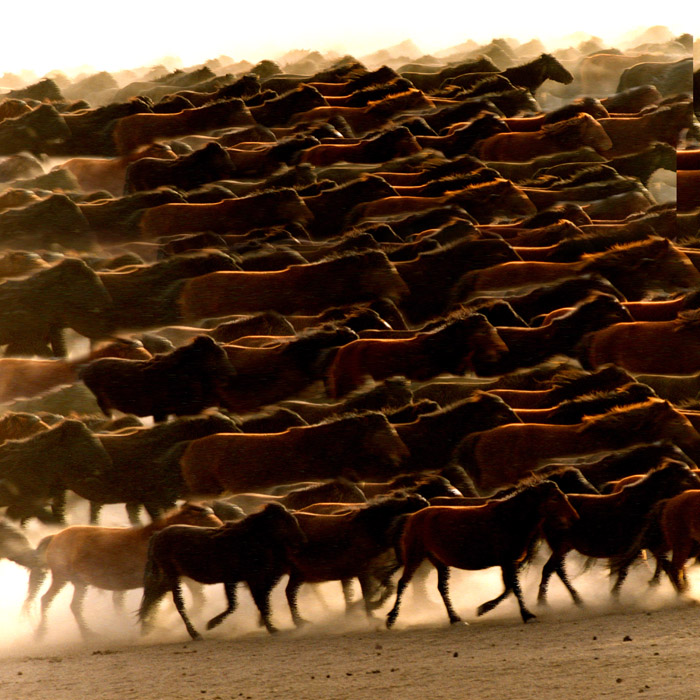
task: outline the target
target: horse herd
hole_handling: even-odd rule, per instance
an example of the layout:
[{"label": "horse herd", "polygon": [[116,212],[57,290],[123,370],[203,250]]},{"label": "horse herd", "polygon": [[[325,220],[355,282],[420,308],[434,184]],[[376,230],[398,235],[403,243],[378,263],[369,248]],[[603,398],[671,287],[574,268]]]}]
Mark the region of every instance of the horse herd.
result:
[{"label": "horse herd", "polygon": [[[513,593],[524,622],[532,617],[518,579],[524,566],[545,556],[537,601],[546,602],[549,580],[555,573],[579,606],[583,601],[564,568],[569,551],[608,563],[617,596],[629,570],[648,553],[679,594],[689,589],[685,562],[700,552],[700,316],[700,211],[693,183],[700,170],[700,107],[690,54],[699,44],[683,34],[620,51],[592,41],[554,53],[498,39],[472,52],[369,66],[350,56],[331,61],[314,52],[296,66],[209,64],[189,70],[152,69],[124,80],[103,72],[71,82],[59,73],[0,96],[0,390],[0,555],[29,570],[28,614],[50,573],[37,634],[47,630],[49,605],[68,582],[74,587],[71,609],[83,635],[92,634],[81,609],[89,586],[123,593],[143,587],[138,620],[149,630],[159,601],[170,593],[192,639],[200,636],[186,610],[182,581],[201,603],[201,584],[223,584],[227,608],[206,623],[211,630],[236,609],[238,583],[247,584],[266,630],[274,632],[269,594],[282,578],[293,624],[305,624],[297,599],[301,585],[340,581],[348,611],[356,578],[368,617],[396,594],[385,624],[394,625],[406,587],[432,565],[450,623],[461,620],[449,594],[450,569],[501,568],[504,592],[476,608],[481,616]],[[105,504],[124,504],[131,527],[97,525]],[[80,498],[90,503],[90,524],[65,525]],[[21,526],[36,517],[52,531],[34,544]]]}]

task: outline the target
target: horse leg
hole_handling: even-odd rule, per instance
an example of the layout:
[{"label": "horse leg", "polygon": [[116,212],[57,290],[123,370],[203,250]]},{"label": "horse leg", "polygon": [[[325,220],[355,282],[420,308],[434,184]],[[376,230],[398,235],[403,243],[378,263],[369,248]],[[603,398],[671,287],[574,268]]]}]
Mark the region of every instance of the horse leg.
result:
[{"label": "horse leg", "polygon": [[298,611],[297,600],[298,591],[303,581],[303,580],[299,574],[292,571],[289,575],[289,579],[285,589],[285,593],[292,618],[295,626],[299,627],[309,623],[301,617]]},{"label": "horse leg", "polygon": [[437,586],[445,606],[449,618],[450,624],[455,624],[461,622],[461,618],[454,610],[449,594],[449,583],[450,571],[449,567],[439,562],[433,562],[437,570],[438,583]]},{"label": "horse leg", "polygon": [[345,611],[348,615],[352,610],[354,606],[353,597],[353,579],[342,579],[341,584],[342,592],[345,605]]},{"label": "horse leg", "polygon": [[50,589],[41,597],[41,616],[39,624],[35,633],[37,637],[42,637],[46,631],[46,622],[48,609],[53,600],[68,582],[67,580],[58,578],[53,574]]},{"label": "horse leg", "polygon": [[477,611],[477,615],[480,616],[492,610],[506,598],[509,596],[513,589],[506,585],[504,591],[497,597],[478,606]]},{"label": "horse leg", "polygon": [[408,558],[404,566],[403,572],[398,582],[396,590],[396,596],[394,605],[387,615],[386,626],[390,629],[394,624],[398,615],[401,599],[408,584],[423,560],[423,555],[414,559]]},{"label": "horse leg", "polygon": [[56,522],[61,524],[65,524],[66,496],[66,490],[61,490],[54,494],[52,501],[51,508],[52,514]]},{"label": "horse leg", "polygon": [[102,504],[90,500],[89,505],[89,525],[97,525],[99,521],[99,516],[102,508]]},{"label": "horse leg", "polygon": [[32,567],[30,570],[27,594],[22,607],[22,615],[29,615],[36,597],[44,582],[48,573],[47,569],[40,567]]},{"label": "horse leg", "polygon": [[227,607],[223,612],[209,620],[206,626],[208,630],[212,629],[222,623],[225,618],[235,611],[237,603],[237,598],[236,594],[237,588],[237,582],[224,582],[224,589],[227,600]]},{"label": "horse leg", "polygon": [[186,613],[183,595],[179,579],[177,579],[172,589],[172,595],[175,606],[183,621],[188,632],[193,640],[197,640],[201,639],[201,635],[196,630],[193,626]]},{"label": "horse leg", "polygon": [[84,619],[82,612],[82,607],[87,591],[87,585],[77,582],[73,582],[74,587],[74,591],[70,607],[81,633],[84,638],[88,638],[96,635],[93,631],[89,629]]},{"label": "horse leg", "polygon": [[503,582],[505,587],[513,591],[517,599],[522,619],[524,623],[531,619],[537,617],[527,609],[524,603],[522,592],[518,578],[518,563],[510,562],[501,566]]},{"label": "horse leg", "polygon": [[125,503],[126,512],[130,524],[137,527],[142,525],[140,518],[140,512],[141,504],[137,502]]},{"label": "horse leg", "polygon": [[63,328],[59,326],[51,326],[49,330],[49,343],[54,356],[61,358],[67,357],[68,352],[65,335],[65,332]]},{"label": "horse leg", "polygon": [[273,585],[270,581],[249,581],[248,583],[251,594],[256,605],[260,613],[261,619],[266,628],[269,633],[275,633],[279,630],[272,624],[270,617],[271,616],[270,603],[270,595]]}]

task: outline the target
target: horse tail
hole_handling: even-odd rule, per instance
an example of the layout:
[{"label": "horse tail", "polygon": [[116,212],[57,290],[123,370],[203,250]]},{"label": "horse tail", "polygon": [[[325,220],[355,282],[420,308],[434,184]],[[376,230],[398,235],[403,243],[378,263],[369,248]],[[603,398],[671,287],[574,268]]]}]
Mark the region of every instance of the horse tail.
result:
[{"label": "horse tail", "polygon": [[397,561],[400,565],[404,565],[404,561],[402,549],[402,539],[407,521],[411,514],[412,513],[404,513],[394,518],[386,532],[386,537],[387,541],[393,549],[395,553]]},{"label": "horse tail", "polygon": [[152,536],[149,541],[146,565],[144,570],[143,593],[140,605],[137,613],[138,619],[142,626],[144,633],[148,626],[151,612],[154,607],[169,589],[165,582],[165,576],[162,568],[154,555],[154,548],[158,537]]},{"label": "horse tail", "polygon": [[53,538],[53,535],[49,535],[41,540],[33,552],[33,562],[26,565],[30,568],[27,593],[25,600],[22,607],[22,614],[28,615],[39,592],[48,574],[48,567],[46,559],[46,550]]},{"label": "horse tail", "polygon": [[621,572],[625,572],[635,561],[644,549],[661,553],[667,546],[666,539],[661,526],[661,517],[664,509],[669,499],[663,499],[654,504],[646,516],[639,531],[625,553],[610,560],[610,576],[617,575]]}]

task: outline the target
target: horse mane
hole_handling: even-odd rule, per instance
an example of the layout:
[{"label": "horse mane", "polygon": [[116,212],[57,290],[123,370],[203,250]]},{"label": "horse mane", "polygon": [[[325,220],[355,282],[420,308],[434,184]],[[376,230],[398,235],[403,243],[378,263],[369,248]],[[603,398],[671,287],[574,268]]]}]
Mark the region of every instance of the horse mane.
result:
[{"label": "horse mane", "polygon": [[585,268],[611,268],[619,270],[641,262],[646,259],[657,258],[672,245],[668,239],[657,236],[651,236],[639,241],[630,241],[614,245],[608,249],[600,252],[584,254],[581,258]]},{"label": "horse mane", "polygon": [[575,148],[580,142],[580,137],[583,129],[590,124],[597,121],[589,113],[582,112],[571,118],[561,121],[542,125],[541,130],[546,136],[551,138],[557,142],[562,148]]},{"label": "horse mane", "polygon": [[658,425],[658,419],[657,414],[659,410],[666,410],[669,406],[668,402],[655,398],[651,398],[646,401],[625,406],[613,407],[603,414],[585,417],[581,422],[581,430],[613,436],[623,433],[632,433],[642,435],[646,433],[655,434],[655,429]]},{"label": "horse mane", "polygon": [[503,179],[499,172],[491,168],[482,167],[466,173],[454,173],[432,179],[423,186],[421,190],[421,196],[429,197],[432,196],[441,196],[445,194],[458,191],[475,184],[482,184],[491,182],[497,179]]}]

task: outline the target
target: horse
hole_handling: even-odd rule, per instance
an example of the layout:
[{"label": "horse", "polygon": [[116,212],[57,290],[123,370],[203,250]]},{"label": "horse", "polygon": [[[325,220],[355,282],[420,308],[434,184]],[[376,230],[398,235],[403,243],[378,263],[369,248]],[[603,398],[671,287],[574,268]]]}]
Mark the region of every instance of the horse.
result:
[{"label": "horse", "polygon": [[205,584],[223,583],[227,601],[226,610],[208,621],[207,629],[215,628],[236,608],[236,586],[239,581],[246,581],[268,633],[277,631],[270,619],[269,595],[273,587],[288,570],[290,557],[306,540],[295,517],[282,506],[273,503],[237,522],[228,522],[220,528],[204,528],[182,525],[173,525],[154,534],[149,543],[147,560],[143,581],[144,591],[138,615],[144,633],[148,631],[154,607],[169,590],[176,606],[192,639],[199,639],[200,635],[190,622],[186,613],[180,587],[180,577],[185,576]]},{"label": "horse", "polygon": [[[422,415],[410,423],[395,423],[395,430],[408,449],[409,455],[402,466],[408,471],[416,472],[428,469],[439,470],[449,465],[455,449],[461,440],[468,434],[489,429],[499,425],[521,422],[516,413],[502,399],[489,393],[476,390],[471,396],[434,411]],[[433,435],[440,435],[440,442],[431,439]]]},{"label": "horse", "polygon": [[[289,578],[285,591],[294,624],[299,627],[306,623],[297,610],[297,593],[303,583],[317,583],[333,580],[342,580],[345,591],[348,580],[357,577],[361,586],[366,614],[371,618],[374,605],[372,597],[376,591],[373,564],[376,560],[390,553],[393,545],[391,531],[394,524],[401,516],[418,511],[428,505],[428,501],[420,495],[399,495],[376,499],[344,513],[326,514],[296,511],[295,516],[307,540],[291,555]],[[395,570],[399,566],[388,566]]]},{"label": "horse", "polygon": [[582,113],[570,119],[546,125],[536,132],[504,132],[490,136],[479,143],[475,150],[475,155],[484,161],[526,162],[538,157],[585,146],[591,146],[597,153],[605,155],[612,146],[612,141],[599,121],[586,113]]},{"label": "horse", "polygon": [[509,350],[496,365],[496,372],[503,374],[516,369],[536,365],[558,354],[575,357],[577,345],[586,334],[619,322],[631,320],[631,316],[624,306],[615,296],[606,294],[594,294],[548,324],[533,328],[509,327],[498,326],[497,331]]},{"label": "horse", "polygon": [[219,405],[220,401],[219,391],[233,380],[235,373],[222,346],[208,336],[199,336],[191,343],[164,355],[158,355],[146,360],[134,360],[115,358],[102,358],[91,361],[79,370],[79,377],[95,396],[100,409],[110,418],[113,409],[141,416],[153,416],[155,422],[163,421],[171,414],[180,415],[196,414],[207,408]]},{"label": "horse", "polygon": [[512,592],[517,598],[522,620],[526,622],[536,616],[525,607],[518,578],[518,566],[537,538],[542,527],[548,525],[554,530],[570,527],[576,522],[578,515],[565,495],[552,481],[545,481],[523,488],[502,499],[495,499],[482,505],[470,506],[429,506],[407,517],[401,539],[401,560],[405,566],[398,583],[395,602],[387,617],[386,625],[389,629],[395,623],[404,591],[421,563],[427,558],[437,570],[439,591],[445,605],[450,624],[459,623],[461,619],[452,606],[449,594],[449,566],[472,570],[500,566],[504,585],[504,592],[498,597],[479,606],[476,614],[481,615],[492,609]]},{"label": "horse", "polygon": [[147,556],[149,540],[153,534],[171,525],[180,524],[203,527],[219,527],[223,524],[210,507],[190,503],[186,503],[145,526],[125,528],[120,527],[72,526],[41,539],[37,547],[37,553],[43,562],[31,570],[28,591],[23,607],[24,611],[29,611],[49,571],[51,572],[51,586],[41,598],[41,618],[35,634],[40,638],[46,631],[48,610],[54,599],[67,583],[72,583],[74,589],[70,608],[84,638],[94,635],[84,620],[82,606],[89,586],[119,592],[142,587]]},{"label": "horse", "polygon": [[362,139],[355,143],[323,143],[309,147],[300,153],[298,163],[308,163],[317,167],[328,166],[338,162],[355,163],[382,163],[393,158],[411,155],[421,151],[421,146],[411,132],[405,127],[397,127],[373,137]]},{"label": "horse", "polygon": [[118,154],[124,156],[143,146],[155,141],[209,131],[221,128],[237,126],[251,126],[255,124],[255,120],[241,98],[230,98],[199,107],[195,107],[172,114],[163,114],[148,112],[133,114],[118,118],[112,132],[115,147]]},{"label": "horse", "polygon": [[318,380],[322,380],[330,357],[339,348],[358,339],[358,334],[343,326],[312,329],[270,347],[248,347],[232,344],[223,346],[231,365],[236,368],[236,381],[220,392],[222,403],[229,411],[244,413],[298,394]]},{"label": "horse", "polygon": [[101,357],[117,357],[131,359],[149,359],[151,355],[140,341],[119,340],[100,344],[87,354],[70,360],[64,359],[48,359],[9,357],[0,358],[0,404],[19,399],[26,399],[46,393],[60,386],[73,384],[77,381],[80,368],[86,364]]},{"label": "horse", "polygon": [[489,493],[504,485],[511,485],[550,462],[564,460],[618,450],[640,443],[665,439],[672,440],[693,459],[700,457],[700,436],[686,417],[667,402],[653,397],[645,402],[612,409],[603,415],[585,417],[581,422],[569,425],[558,425],[530,423],[514,423],[471,434],[464,438],[455,451],[456,460],[465,470],[480,493]]},{"label": "horse", "polygon": [[479,57],[467,61],[449,65],[442,67],[435,71],[428,72],[416,71],[398,71],[405,78],[411,81],[415,87],[428,93],[439,88],[444,82],[450,78],[469,73],[478,72],[485,72],[494,73],[498,72],[498,68],[494,62],[485,55],[480,55]]},{"label": "horse", "polygon": [[164,144],[156,143],[134,151],[128,155],[109,158],[99,158],[77,157],[69,159],[53,169],[64,169],[73,174],[84,192],[107,191],[115,197],[120,197],[124,192],[126,172],[130,164],[144,157],[171,160],[177,157],[172,148]]},{"label": "horse", "polygon": [[398,300],[406,291],[406,286],[393,265],[382,251],[367,251],[339,256],[313,263],[292,265],[282,271],[262,272],[215,272],[187,280],[184,284],[177,302],[183,320],[197,320],[232,314],[245,314],[266,311],[275,311],[282,314],[317,314],[330,307],[377,300],[384,298]]},{"label": "horse", "polygon": [[[542,53],[540,56],[524,64],[509,67],[497,73],[490,73],[486,75],[499,75],[507,79],[515,86],[527,88],[534,95],[544,82],[549,79],[564,84],[571,84],[574,79],[570,72],[552,54]],[[446,79],[445,84],[454,84],[461,85],[460,76]],[[474,74],[465,74],[469,76]]]},{"label": "horse", "polygon": [[635,153],[657,142],[663,142],[673,146],[678,146],[681,132],[691,126],[692,106],[689,102],[677,102],[672,104],[663,105],[648,113],[638,116],[611,117],[599,119],[599,123],[609,137],[611,145],[604,154],[610,158]]},{"label": "horse", "polygon": [[139,191],[156,189],[161,186],[176,187],[184,191],[189,191],[209,182],[231,178],[237,173],[225,149],[220,144],[213,142],[190,154],[170,159],[146,156],[136,159],[128,165],[125,171],[123,194],[131,194]]},{"label": "horse", "polygon": [[138,509],[142,504],[153,521],[161,516],[164,510],[175,504],[180,488],[179,468],[177,457],[188,441],[215,433],[236,432],[237,428],[233,420],[215,412],[197,416],[177,418],[154,426],[141,428],[127,432],[107,433],[101,430],[96,432],[95,436],[110,458],[109,466],[101,470],[100,474],[88,484],[81,485],[79,495],[90,501],[90,524],[97,524],[101,505],[109,503],[125,503],[130,522],[135,525],[139,524]]},{"label": "horse", "polygon": [[14,356],[31,355],[65,357],[67,353],[63,329],[71,328],[81,335],[93,339],[100,339],[108,334],[110,313],[113,307],[112,299],[96,273],[90,269],[84,261],[76,258],[65,258],[60,262],[23,279],[0,282],[0,345],[6,345],[5,354]]},{"label": "horse", "polygon": [[390,196],[357,205],[350,213],[350,221],[355,224],[367,219],[377,219],[404,216],[408,213],[418,213],[439,207],[455,205],[461,207],[480,224],[496,223],[503,219],[507,220],[520,219],[536,213],[536,208],[523,191],[504,178],[496,178],[491,181],[471,184],[464,188],[438,196]]},{"label": "horse", "polygon": [[[693,487],[674,496],[659,500],[649,512],[644,525],[627,551],[622,556],[614,558],[611,563],[611,572],[624,575],[637,558],[642,549],[648,549],[657,561],[657,568],[649,584],[654,585],[659,583],[661,571],[665,571],[678,595],[687,592],[690,588],[685,565],[688,559],[697,552],[697,546],[700,538],[697,520],[697,509],[700,489]],[[668,552],[672,552],[672,558],[668,559]]]},{"label": "horse", "polygon": [[618,93],[635,87],[651,85],[657,89],[661,96],[668,97],[680,94],[687,94],[692,92],[692,84],[693,62],[692,58],[688,57],[672,62],[663,62],[659,61],[641,62],[627,68],[621,73],[616,92]]},{"label": "horse", "polygon": [[[65,491],[69,489],[77,493],[111,465],[111,459],[94,434],[80,421],[73,419],[65,419],[56,425],[23,439],[9,439],[0,445],[0,506],[8,506],[6,517],[23,520],[30,517],[36,517],[45,522],[62,522],[65,508]],[[46,510],[45,503],[52,500],[51,513]]]},{"label": "horse", "polygon": [[345,471],[360,476],[393,476],[407,453],[407,449],[384,414],[376,412],[367,412],[362,414],[345,416],[309,426],[292,427],[281,433],[255,434],[217,434],[191,441],[182,453],[180,461],[184,492],[193,495],[218,495],[226,491],[234,493],[264,489],[286,482],[335,478]]},{"label": "horse", "polygon": [[231,256],[219,250],[206,249],[177,254],[151,264],[129,265],[115,270],[98,272],[99,277],[113,300],[114,308],[111,318],[114,332],[144,330],[162,327],[178,320],[175,301],[179,295],[185,280],[212,272],[236,270],[237,266]]},{"label": "horse", "polygon": [[404,92],[388,96],[382,99],[371,102],[366,107],[330,106],[319,106],[309,110],[292,115],[289,121],[290,125],[306,124],[317,121],[326,121],[332,118],[341,117],[346,120],[355,136],[362,137],[372,132],[385,128],[392,118],[400,114],[429,111],[435,107],[432,100],[419,90],[412,88]]},{"label": "horse", "polygon": [[607,363],[613,363],[633,373],[691,375],[697,372],[700,367],[700,310],[690,309],[679,313],[675,319],[668,321],[632,321],[616,323],[592,332],[584,340],[579,358],[585,368],[593,369]]},{"label": "horse", "polygon": [[311,212],[294,189],[283,188],[278,190],[253,194],[237,198],[231,198],[212,203],[167,203],[144,210],[139,219],[138,225],[145,239],[152,239],[160,236],[205,231],[212,231],[216,233],[244,234],[253,229],[277,225],[285,225],[291,222],[308,223],[312,218]]},{"label": "horse", "polygon": [[[568,529],[553,531],[544,523],[543,535],[553,552],[543,567],[538,596],[540,603],[546,602],[547,587],[551,575],[556,572],[578,606],[582,603],[580,596],[569,582],[564,566],[565,555],[574,548],[585,556],[610,559],[626,553],[634,541],[650,510],[658,501],[675,496],[689,489],[699,489],[700,479],[684,462],[670,461],[646,475],[643,479],[622,489],[618,493],[606,495],[584,494],[569,494],[569,501],[579,515],[578,521],[572,523]],[[616,571],[618,575],[613,591],[617,595],[627,572],[623,566]]]},{"label": "horse", "polygon": [[507,350],[494,328],[482,314],[473,314],[451,319],[437,329],[402,339],[359,339],[342,346],[336,351],[327,373],[327,392],[331,398],[339,398],[362,385],[367,376],[379,381],[398,374],[414,380],[426,380],[444,372],[460,375],[467,371],[474,371],[478,374],[489,374],[489,368],[495,365]]},{"label": "horse", "polygon": [[685,291],[696,289],[700,283],[700,274],[689,258],[668,239],[655,236],[651,236],[642,240],[613,246],[603,252],[583,254],[579,260],[570,263],[525,261],[509,262],[473,271],[467,272],[453,288],[454,301],[463,301],[478,295],[492,296],[499,292],[521,288],[532,288],[562,281],[585,274],[603,275],[629,301],[642,300],[647,293],[660,288],[670,291]]}]

